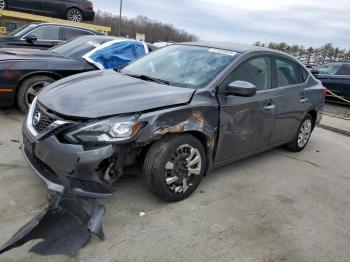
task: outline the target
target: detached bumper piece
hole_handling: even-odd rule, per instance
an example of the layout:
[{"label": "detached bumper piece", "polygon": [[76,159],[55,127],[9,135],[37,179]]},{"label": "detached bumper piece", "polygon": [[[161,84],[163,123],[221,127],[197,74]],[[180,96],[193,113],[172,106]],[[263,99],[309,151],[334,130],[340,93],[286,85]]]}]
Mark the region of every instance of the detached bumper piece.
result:
[{"label": "detached bumper piece", "polygon": [[8,251],[12,249],[23,245],[30,240],[40,239],[44,240],[31,248],[30,251],[42,255],[63,255],[74,256],[83,247],[87,245],[91,237],[91,233],[96,234],[102,241],[104,238],[104,234],[102,226],[103,217],[107,209],[95,199],[89,198],[79,198],[66,191],[62,193],[51,191],[48,207],[26,224],[6,243],[0,248],[0,254]]}]

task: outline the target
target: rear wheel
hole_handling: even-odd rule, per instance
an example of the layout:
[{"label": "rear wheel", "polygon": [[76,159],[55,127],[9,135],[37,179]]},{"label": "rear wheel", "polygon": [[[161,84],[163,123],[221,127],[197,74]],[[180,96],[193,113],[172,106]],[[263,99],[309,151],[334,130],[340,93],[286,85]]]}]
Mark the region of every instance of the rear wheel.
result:
[{"label": "rear wheel", "polygon": [[145,159],[143,173],[145,182],[149,189],[159,197],[164,200],[173,202],[182,200],[192,194],[198,186],[205,171],[206,156],[203,146],[199,140],[193,136],[188,134],[184,134],[165,138],[154,143],[149,150]]},{"label": "rear wheel", "polygon": [[40,90],[51,83],[52,83],[56,80],[48,76],[33,76],[23,81],[19,88],[19,90],[17,94],[17,104],[21,111],[26,112],[30,106],[36,96]]},{"label": "rear wheel", "polygon": [[7,8],[7,4],[6,0],[0,0],[0,10],[5,10]]},{"label": "rear wheel", "polygon": [[67,20],[75,22],[81,22],[83,20],[83,16],[82,12],[78,9],[74,8],[72,8],[68,10],[67,15]]},{"label": "rear wheel", "polygon": [[297,132],[293,139],[293,141],[285,145],[286,148],[291,151],[295,152],[299,152],[303,150],[305,148],[309,141],[313,128],[313,119],[311,115],[307,114],[303,120],[302,120]]}]

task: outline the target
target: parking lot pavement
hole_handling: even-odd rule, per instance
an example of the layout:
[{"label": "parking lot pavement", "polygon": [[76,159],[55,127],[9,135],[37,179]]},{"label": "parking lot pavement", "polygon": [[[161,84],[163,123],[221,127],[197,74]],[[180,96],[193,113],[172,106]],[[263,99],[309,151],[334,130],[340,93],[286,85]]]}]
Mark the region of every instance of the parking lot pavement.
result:
[{"label": "parking lot pavement", "polygon": [[[138,179],[133,177],[122,179],[116,187],[116,193],[105,202],[108,211],[105,217],[104,226],[107,237],[105,241],[100,241],[94,237],[88,246],[82,249],[76,257],[51,256],[50,261],[217,261],[327,261],[348,262],[350,255],[350,160],[350,138],[317,127],[307,148],[302,153],[291,153],[282,149],[276,149],[218,169],[205,178],[195,193],[188,199],[181,202],[172,204],[161,202],[146,190]],[[21,121],[23,116],[15,111],[0,111],[0,139],[3,143],[0,147],[0,241],[2,245],[16,230],[43,209],[46,203],[46,189],[44,184],[26,165],[20,154],[19,147]],[[41,257],[26,251],[34,244],[28,243],[22,247],[11,251],[0,256],[0,261],[48,261],[48,257]],[[140,216],[140,212],[145,212],[145,216]]]}]

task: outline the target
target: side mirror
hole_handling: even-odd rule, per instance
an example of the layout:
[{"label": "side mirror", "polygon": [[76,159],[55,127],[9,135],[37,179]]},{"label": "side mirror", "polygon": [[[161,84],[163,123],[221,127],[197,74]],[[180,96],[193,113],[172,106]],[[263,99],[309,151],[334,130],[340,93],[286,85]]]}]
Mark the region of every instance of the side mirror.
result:
[{"label": "side mirror", "polygon": [[317,69],[312,69],[310,70],[312,74],[317,74],[315,75],[320,74],[319,70]]},{"label": "side mirror", "polygon": [[37,41],[37,36],[33,35],[29,35],[25,37],[25,39],[28,43],[32,43],[36,41]]},{"label": "side mirror", "polygon": [[256,86],[248,82],[244,81],[234,81],[228,85],[226,91],[226,95],[232,95],[244,97],[251,97],[255,95],[257,91],[257,90]]}]

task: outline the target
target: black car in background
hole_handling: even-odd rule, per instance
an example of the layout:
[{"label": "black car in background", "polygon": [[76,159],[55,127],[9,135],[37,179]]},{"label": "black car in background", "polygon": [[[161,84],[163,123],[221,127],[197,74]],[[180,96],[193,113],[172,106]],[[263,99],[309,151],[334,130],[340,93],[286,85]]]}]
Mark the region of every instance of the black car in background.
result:
[{"label": "black car in background", "polygon": [[[350,100],[350,61],[348,62],[334,62],[325,64],[312,71],[316,78],[322,81],[323,85],[329,90],[337,95],[346,99],[346,100]],[[327,96],[327,100],[332,101],[338,102],[342,102],[347,103],[340,99],[333,96]]]},{"label": "black car in background", "polygon": [[[83,36],[48,50],[28,49],[21,49],[17,48],[13,49],[7,48],[0,49],[0,107],[8,107],[16,104],[22,111],[26,111],[38,92],[45,86],[62,78],[76,74],[89,71],[98,70],[99,68],[81,57],[103,44],[111,41],[121,39],[116,37],[106,36]],[[149,52],[156,49],[153,45],[147,44]],[[120,55],[126,54],[131,51],[126,47]]]},{"label": "black car in background", "polygon": [[87,21],[93,21],[95,14],[93,8],[93,3],[89,1],[85,0],[0,0],[0,10],[6,9],[33,13],[48,16],[66,19],[72,21],[76,22]]},{"label": "black car in background", "polygon": [[0,48],[26,48],[47,49],[64,42],[80,36],[87,35],[102,35],[104,34],[98,31],[92,30],[82,27],[73,26],[61,24],[47,23],[32,23],[19,28],[6,36],[0,36]]}]

